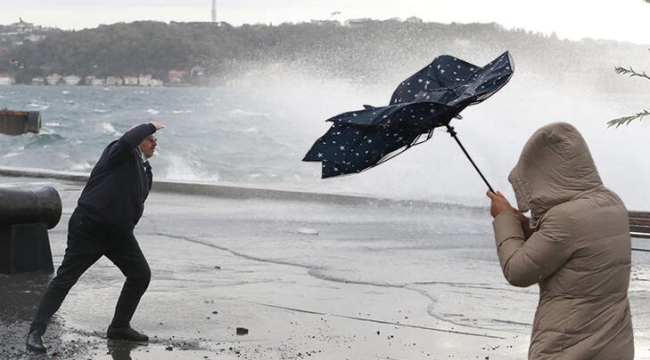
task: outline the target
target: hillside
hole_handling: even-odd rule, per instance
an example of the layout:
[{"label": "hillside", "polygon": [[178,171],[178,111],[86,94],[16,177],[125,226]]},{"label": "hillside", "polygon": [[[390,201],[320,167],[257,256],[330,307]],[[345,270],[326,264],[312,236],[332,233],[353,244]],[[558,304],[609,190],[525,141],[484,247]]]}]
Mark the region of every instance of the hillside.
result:
[{"label": "hillside", "polygon": [[[497,24],[445,24],[411,21],[387,20],[383,21],[361,20],[345,26],[335,21],[277,25],[248,25],[234,27],[227,24],[139,22],[115,24],[81,31],[62,31],[54,33],[42,41],[25,43],[13,48],[3,48],[0,52],[0,72],[14,76],[17,83],[29,84],[32,78],[52,74],[105,77],[149,74],[164,80],[170,70],[189,71],[193,68],[201,68],[207,83],[218,85],[239,77],[249,70],[276,64],[322,76],[341,78],[359,82],[397,81],[426,64],[434,57],[441,54],[454,55],[481,66],[507,50],[513,55],[519,75],[561,83],[585,82],[592,86],[610,91],[630,86],[628,81],[622,81],[614,72],[614,66],[642,68],[649,61],[648,46],[621,42],[587,39],[576,41],[561,40],[554,36],[532,33],[517,29],[506,29]],[[11,58],[22,62],[22,68],[11,65]]]}]

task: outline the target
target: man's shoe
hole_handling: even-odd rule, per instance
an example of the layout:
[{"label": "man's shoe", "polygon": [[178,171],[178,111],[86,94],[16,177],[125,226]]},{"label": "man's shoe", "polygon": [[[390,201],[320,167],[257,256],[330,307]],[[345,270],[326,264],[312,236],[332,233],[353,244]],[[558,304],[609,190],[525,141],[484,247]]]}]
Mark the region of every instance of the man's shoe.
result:
[{"label": "man's shoe", "polygon": [[42,338],[42,336],[38,331],[34,330],[28,334],[26,341],[26,347],[31,350],[37,352],[44,353],[46,352],[46,348],[43,343]]},{"label": "man's shoe", "polygon": [[129,326],[121,328],[117,328],[109,326],[107,333],[107,338],[114,340],[124,340],[138,342],[148,342],[149,339],[147,335],[140,333]]}]

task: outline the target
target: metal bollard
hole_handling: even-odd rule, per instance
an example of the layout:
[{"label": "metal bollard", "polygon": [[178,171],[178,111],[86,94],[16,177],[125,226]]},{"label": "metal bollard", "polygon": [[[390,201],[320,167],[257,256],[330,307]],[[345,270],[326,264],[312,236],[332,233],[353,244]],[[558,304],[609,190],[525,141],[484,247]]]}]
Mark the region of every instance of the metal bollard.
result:
[{"label": "metal bollard", "polygon": [[48,229],[54,228],[58,223],[60,219],[62,211],[62,201],[57,191],[52,187],[48,186],[36,191],[32,191],[12,189],[0,189],[0,226],[7,225],[33,223],[45,223]]},{"label": "metal bollard", "polygon": [[58,223],[61,217],[62,207],[61,199],[57,191],[52,187],[45,187],[36,191],[30,191],[11,189],[0,189],[0,273],[11,274],[38,271],[53,273],[53,265],[48,233],[48,229],[54,228]]},{"label": "metal bollard", "polygon": [[0,111],[0,132],[9,135],[20,135],[28,132],[35,133],[39,133],[41,126],[41,117],[39,112],[35,111],[15,111],[4,109]]}]

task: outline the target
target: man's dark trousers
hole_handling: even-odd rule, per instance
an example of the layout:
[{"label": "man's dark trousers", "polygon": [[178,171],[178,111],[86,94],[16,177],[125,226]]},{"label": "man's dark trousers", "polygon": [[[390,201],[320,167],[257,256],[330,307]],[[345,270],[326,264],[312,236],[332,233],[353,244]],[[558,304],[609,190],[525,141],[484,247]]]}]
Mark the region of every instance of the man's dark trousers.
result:
[{"label": "man's dark trousers", "polygon": [[117,233],[107,226],[91,219],[78,207],[73,213],[69,222],[67,246],[62,264],[58,267],[57,274],[47,287],[30,328],[30,332],[37,330],[40,334],[44,334],[48,323],[53,315],[59,308],[69,291],[83,273],[92,265],[104,255],[111,260],[122,272],[127,277],[116,306],[111,326],[117,328],[130,326],[130,322],[141,298],[149,285],[151,274],[149,266],[132,232],[124,234]]}]

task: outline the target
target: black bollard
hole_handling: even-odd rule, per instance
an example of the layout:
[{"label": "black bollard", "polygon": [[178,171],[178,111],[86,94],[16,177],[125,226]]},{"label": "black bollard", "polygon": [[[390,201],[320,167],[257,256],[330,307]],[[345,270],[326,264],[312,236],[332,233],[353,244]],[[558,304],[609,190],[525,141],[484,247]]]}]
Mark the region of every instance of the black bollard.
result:
[{"label": "black bollard", "polygon": [[35,111],[15,111],[4,109],[0,111],[0,133],[11,135],[20,135],[28,132],[35,133],[39,133],[41,126],[41,117],[39,112]]},{"label": "black bollard", "polygon": [[11,274],[38,271],[53,273],[53,265],[48,233],[47,230],[55,227],[60,220],[62,209],[61,199],[57,191],[51,187],[45,187],[37,191],[30,191],[11,189],[0,189],[0,273]]},{"label": "black bollard", "polygon": [[61,199],[57,191],[53,187],[47,186],[37,191],[29,190],[5,189],[0,189],[0,225],[6,225],[30,223],[45,223],[48,229],[54,228],[58,223],[60,219],[62,210],[62,204]]}]

